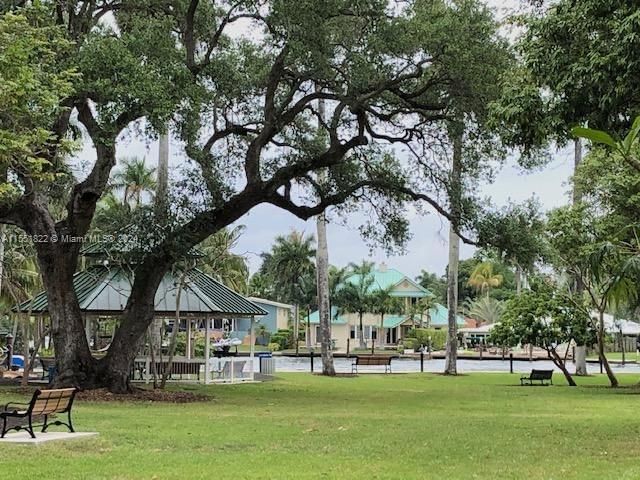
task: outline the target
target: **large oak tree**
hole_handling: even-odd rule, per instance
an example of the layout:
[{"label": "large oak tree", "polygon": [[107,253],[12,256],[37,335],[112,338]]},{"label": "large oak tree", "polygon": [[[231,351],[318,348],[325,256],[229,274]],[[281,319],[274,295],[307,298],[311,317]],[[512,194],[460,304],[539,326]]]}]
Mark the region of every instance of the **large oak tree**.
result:
[{"label": "large oak tree", "polygon": [[[127,391],[130,365],[153,317],[155,292],[165,272],[191,248],[237,220],[259,204],[272,204],[306,220],[331,206],[348,209],[356,202],[369,202],[372,221],[368,232],[386,242],[402,239],[406,234],[402,203],[410,200],[426,202],[447,217],[446,193],[423,166],[434,138],[452,118],[451,81],[458,85],[464,69],[458,57],[470,29],[468,10],[442,0],[425,0],[392,5],[380,0],[236,0],[232,1],[188,0],[106,0],[78,1],[39,1],[44,13],[32,25],[53,30],[73,43],[68,50],[58,52],[56,65],[75,70],[70,90],[60,88],[53,115],[42,122],[51,134],[44,149],[37,151],[41,162],[37,176],[25,168],[31,160],[21,152],[10,153],[6,183],[18,193],[0,206],[0,223],[13,224],[39,239],[35,248],[48,299],[60,383],[85,387],[106,386],[115,391]],[[82,316],[72,283],[82,243],[66,240],[85,236],[91,226],[97,202],[103,195],[116,160],[119,139],[128,131],[151,135],[165,131],[167,124],[179,135],[186,158],[181,179],[183,198],[170,204],[173,210],[155,221],[160,228],[139,232],[132,290],[110,349],[102,359],[92,357],[85,335]],[[87,172],[64,189],[58,179],[70,176],[71,162],[62,142],[80,131],[92,145],[96,155]],[[28,2],[13,2],[11,8],[3,4],[1,16],[11,11],[28,19]],[[63,198],[67,207],[62,215],[53,213],[50,203]],[[318,114],[318,100],[326,102],[326,119]],[[395,158],[400,146],[407,147],[402,161]],[[37,61],[27,55],[22,60],[27,67]],[[319,170],[327,173],[322,184],[316,181]]]}]

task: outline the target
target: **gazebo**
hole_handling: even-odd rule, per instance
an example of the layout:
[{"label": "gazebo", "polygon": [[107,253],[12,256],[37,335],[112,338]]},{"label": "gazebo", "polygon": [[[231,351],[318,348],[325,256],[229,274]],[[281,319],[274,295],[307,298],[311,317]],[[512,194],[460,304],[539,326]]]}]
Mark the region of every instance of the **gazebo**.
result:
[{"label": "gazebo", "polygon": [[[221,381],[254,380],[255,328],[255,316],[267,315],[266,311],[197,268],[173,270],[165,275],[155,295],[155,317],[174,322],[172,328],[181,328],[182,321],[186,321],[187,342],[185,358],[175,358],[171,375],[196,375],[200,381],[201,366],[204,366],[204,382]],[[122,312],[127,302],[131,289],[133,277],[132,269],[119,265],[110,265],[107,260],[100,264],[94,264],[74,275],[74,288],[81,310],[85,316],[85,326],[88,340],[91,341],[91,326],[103,319],[117,318]],[[249,343],[250,374],[246,377],[242,374],[242,367],[248,362],[239,360],[240,367],[234,370],[234,358],[221,348],[214,352],[216,357],[226,357],[228,365],[217,371],[217,378],[212,380],[212,335],[219,338],[226,333]],[[30,311],[32,316],[46,315],[48,311],[47,292],[41,292],[32,299],[25,302],[19,307],[22,312]],[[150,355],[136,359],[133,369],[134,380],[149,381],[152,369]],[[194,326],[198,332],[204,329],[204,361],[193,358],[191,340]],[[249,331],[225,331],[224,326],[229,326],[229,321],[238,318],[250,319]],[[155,359],[155,372],[166,368],[166,361]],[[94,351],[99,351],[94,334]],[[176,324],[177,312],[181,321]],[[178,291],[180,296],[178,313]]]}]

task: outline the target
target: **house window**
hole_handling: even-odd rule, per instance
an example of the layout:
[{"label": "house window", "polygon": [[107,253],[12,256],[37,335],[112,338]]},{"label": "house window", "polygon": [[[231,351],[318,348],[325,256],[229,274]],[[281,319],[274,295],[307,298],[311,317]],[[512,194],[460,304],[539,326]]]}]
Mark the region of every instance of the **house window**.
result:
[{"label": "house window", "polygon": [[230,319],[214,318],[213,323],[213,329],[218,330],[222,330],[227,332],[234,331],[235,329],[234,320],[236,319]]},{"label": "house window", "polygon": [[410,300],[412,306],[415,306],[417,303],[417,298],[413,297]]},{"label": "house window", "polygon": [[367,325],[365,326],[364,327],[364,336],[365,340],[368,340],[377,339],[377,331],[375,326]]},{"label": "house window", "polygon": [[315,343],[320,343],[320,326],[316,326],[315,329]]},{"label": "house window", "polygon": [[356,333],[357,329],[356,326],[352,326],[354,325],[350,326],[350,339],[355,339],[356,337]]}]

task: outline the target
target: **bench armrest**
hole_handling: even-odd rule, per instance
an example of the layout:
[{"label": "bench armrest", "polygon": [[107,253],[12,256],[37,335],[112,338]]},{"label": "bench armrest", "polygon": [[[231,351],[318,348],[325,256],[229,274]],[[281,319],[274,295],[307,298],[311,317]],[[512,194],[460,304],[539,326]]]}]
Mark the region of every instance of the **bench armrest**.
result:
[{"label": "bench armrest", "polygon": [[13,405],[17,406],[26,407],[28,408],[30,404],[28,403],[14,402],[10,402],[4,405],[3,413],[11,412],[14,413],[18,410],[14,408],[12,410],[11,406]]}]

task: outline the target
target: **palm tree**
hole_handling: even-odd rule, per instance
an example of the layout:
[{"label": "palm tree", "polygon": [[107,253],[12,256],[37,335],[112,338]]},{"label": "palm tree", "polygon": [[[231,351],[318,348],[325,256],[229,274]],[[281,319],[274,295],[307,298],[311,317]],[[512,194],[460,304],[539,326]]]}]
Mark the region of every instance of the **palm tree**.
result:
[{"label": "palm tree", "polygon": [[262,254],[263,261],[261,272],[269,277],[274,286],[277,300],[298,305],[306,303],[308,292],[304,292],[300,287],[302,279],[315,278],[315,266],[313,260],[315,258],[314,237],[310,235],[306,236],[302,233],[294,230],[288,236],[277,236],[270,252]]},{"label": "palm tree", "polygon": [[502,302],[490,297],[482,297],[472,301],[467,300],[466,302],[467,311],[469,316],[478,322],[486,324],[492,324],[500,321],[501,316],[504,311],[504,302]]},{"label": "palm tree", "polygon": [[373,290],[375,279],[372,273],[373,264],[368,262],[363,261],[360,265],[351,264],[350,268],[352,275],[337,289],[335,301],[340,313],[357,313],[359,320],[359,347],[363,349],[367,347],[364,338],[363,317],[365,313],[372,311],[375,299],[375,294]]},{"label": "palm tree", "polygon": [[248,283],[249,271],[245,257],[241,255],[233,253],[232,249],[236,247],[239,240],[246,227],[243,225],[239,225],[232,228],[227,228],[219,231],[202,242],[199,246],[199,250],[204,254],[202,270],[230,288],[241,293],[246,293],[248,289]]},{"label": "palm tree", "polygon": [[120,230],[131,223],[131,208],[129,204],[124,203],[112,192],[107,192],[100,200],[97,204],[92,226],[93,230],[98,232],[111,233]]},{"label": "palm tree", "polygon": [[407,311],[408,317],[412,319],[415,324],[415,317],[418,317],[420,320],[420,328],[424,328],[424,318],[426,315],[427,323],[427,327],[430,327],[431,323],[431,310],[435,308],[437,304],[437,298],[433,295],[428,295],[428,296],[418,299],[415,304],[412,304]]},{"label": "palm tree", "polygon": [[503,275],[494,273],[493,268],[493,263],[489,262],[482,262],[475,267],[472,272],[469,279],[468,284],[476,289],[481,294],[485,293],[488,298],[490,289],[500,286],[503,281]]},{"label": "palm tree", "polygon": [[41,284],[36,261],[35,256],[23,249],[8,245],[3,259],[2,282],[2,290],[0,293],[0,301],[8,313],[17,303],[25,301],[41,288]]},{"label": "palm tree", "polygon": [[[372,313],[380,315],[380,330],[382,335],[384,335],[384,318],[386,314],[402,314],[404,309],[404,302],[399,298],[391,295],[391,286],[390,288],[377,290],[372,295]],[[379,343],[384,346],[384,339],[380,339]],[[374,347],[372,343],[372,354]]]},{"label": "palm tree", "polygon": [[145,193],[153,197],[156,186],[155,173],[156,169],[147,167],[144,160],[137,157],[132,157],[120,159],[121,167],[113,176],[111,182],[111,188],[116,191],[123,191],[123,203],[137,207],[141,204],[142,198],[142,194]]}]

